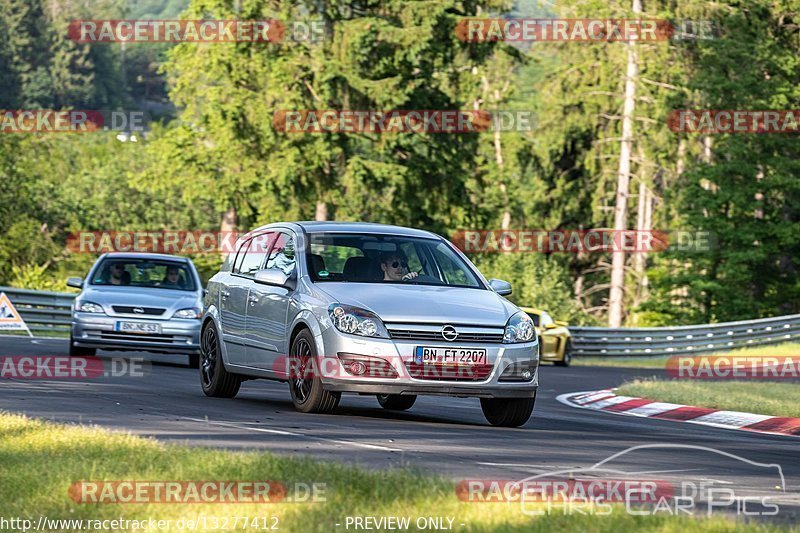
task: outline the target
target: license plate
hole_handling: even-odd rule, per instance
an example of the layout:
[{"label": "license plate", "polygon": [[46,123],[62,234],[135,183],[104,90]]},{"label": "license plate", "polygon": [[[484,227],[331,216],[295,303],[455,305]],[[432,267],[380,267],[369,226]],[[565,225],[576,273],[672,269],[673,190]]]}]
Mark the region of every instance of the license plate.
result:
[{"label": "license plate", "polygon": [[161,334],[161,325],[154,323],[128,322],[116,322],[116,331],[128,333],[147,334]]},{"label": "license plate", "polygon": [[418,364],[441,364],[470,366],[487,364],[487,349],[450,348],[432,347],[425,347],[419,346],[415,348],[415,354],[414,361]]}]

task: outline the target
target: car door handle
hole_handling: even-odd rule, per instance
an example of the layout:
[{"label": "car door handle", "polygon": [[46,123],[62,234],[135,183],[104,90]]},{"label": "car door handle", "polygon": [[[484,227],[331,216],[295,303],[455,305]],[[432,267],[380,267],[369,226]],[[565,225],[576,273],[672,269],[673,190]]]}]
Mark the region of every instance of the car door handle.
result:
[{"label": "car door handle", "polygon": [[222,289],[221,294],[222,299],[226,299],[230,296],[230,292],[227,290],[223,290]]},{"label": "car door handle", "polygon": [[250,295],[248,298],[248,302],[249,301],[251,306],[254,306],[258,301],[258,297],[254,295]]}]

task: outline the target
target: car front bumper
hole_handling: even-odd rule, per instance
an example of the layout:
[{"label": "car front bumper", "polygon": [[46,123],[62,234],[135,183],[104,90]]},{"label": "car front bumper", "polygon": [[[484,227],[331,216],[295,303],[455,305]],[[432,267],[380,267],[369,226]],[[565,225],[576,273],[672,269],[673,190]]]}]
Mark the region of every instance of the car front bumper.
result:
[{"label": "car front bumper", "polygon": [[[75,346],[108,350],[143,351],[162,353],[190,354],[199,353],[199,345],[201,320],[179,319],[158,320],[141,318],[115,317],[92,313],[72,312],[72,341]],[[161,325],[161,333],[157,335],[152,334],[124,333],[116,331],[116,324],[120,321],[155,323]]]},{"label": "car front bumper", "polygon": [[[399,340],[367,338],[343,334],[331,327],[315,338],[326,369],[337,368],[336,372],[322,372],[321,379],[326,390],[367,394],[431,395],[490,398],[516,398],[533,397],[538,387],[538,342],[515,344],[483,343],[465,343],[423,340]],[[487,363],[493,367],[486,377],[464,380],[451,380],[444,376],[426,379],[412,376],[408,365],[414,361],[415,350],[417,346],[447,348],[485,349],[487,353]],[[350,375],[341,363],[339,354],[349,354],[386,359],[398,374],[395,378],[381,378]],[[501,376],[510,364],[528,362],[533,375],[529,381],[501,381]]]}]

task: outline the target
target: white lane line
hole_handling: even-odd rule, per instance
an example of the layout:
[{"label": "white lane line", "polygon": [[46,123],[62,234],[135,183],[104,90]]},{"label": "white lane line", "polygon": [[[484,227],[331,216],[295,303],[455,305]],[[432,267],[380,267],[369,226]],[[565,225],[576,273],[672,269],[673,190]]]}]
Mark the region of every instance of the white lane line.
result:
[{"label": "white lane line", "polygon": [[286,436],[293,436],[329,442],[343,445],[363,448],[382,451],[401,452],[404,450],[377,445],[343,440],[333,439],[282,430],[260,428],[225,422],[217,422],[209,420],[189,417],[181,417],[181,419],[204,423],[211,425],[219,426],[264,433],[276,434]]}]

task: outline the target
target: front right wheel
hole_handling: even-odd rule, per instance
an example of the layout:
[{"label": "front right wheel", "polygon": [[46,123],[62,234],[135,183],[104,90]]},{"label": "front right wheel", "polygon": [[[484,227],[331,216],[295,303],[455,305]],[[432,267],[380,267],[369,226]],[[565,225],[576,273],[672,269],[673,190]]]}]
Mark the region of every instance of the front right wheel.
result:
[{"label": "front right wheel", "polygon": [[407,410],[411,408],[416,401],[417,397],[416,395],[377,394],[377,399],[379,403],[384,409],[391,410]]},{"label": "front right wheel", "polygon": [[289,382],[291,397],[294,405],[297,410],[304,413],[330,413],[337,407],[342,393],[326,391],[316,371],[317,365],[317,356],[314,338],[309,329],[304,329],[297,334],[292,343],[289,355],[291,372]]},{"label": "front right wheel", "polygon": [[507,427],[518,427],[526,423],[529,419],[533,411],[536,396],[528,398],[481,398],[481,408],[486,419],[492,426]]}]

